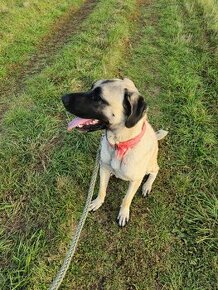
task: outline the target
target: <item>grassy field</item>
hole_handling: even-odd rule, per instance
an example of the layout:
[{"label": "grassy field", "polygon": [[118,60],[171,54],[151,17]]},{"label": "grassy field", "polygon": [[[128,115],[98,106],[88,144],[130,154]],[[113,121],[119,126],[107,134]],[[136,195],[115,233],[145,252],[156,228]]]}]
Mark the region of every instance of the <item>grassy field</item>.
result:
[{"label": "grassy field", "polygon": [[67,91],[87,90],[96,79],[127,76],[133,80],[149,104],[149,118],[155,129],[169,129],[169,135],[160,144],[159,164],[161,169],[150,196],[144,200],[139,192],[133,200],[130,222],[125,228],[119,228],[116,221],[120,203],[127,186],[125,182],[112,178],[105,203],[95,214],[89,214],[74,258],[61,289],[116,289],[157,290],[162,289],[213,290],[217,288],[218,261],[217,232],[218,207],[217,192],[217,116],[218,66],[217,33],[218,5],[215,0],[182,0],[72,1],[17,1],[3,2],[0,7],[1,41],[0,55],[2,96],[0,102],[1,106],[0,173],[0,281],[1,289],[47,289],[63,260],[73,231],[81,214],[86,197],[101,132],[82,134],[75,131],[70,134],[66,132],[67,116],[59,98]]},{"label": "grassy field", "polygon": [[50,33],[53,28],[55,20],[68,10],[72,9],[76,10],[84,1],[80,0],[74,1],[74,4],[71,8],[69,0],[61,1],[51,1],[47,2],[42,0],[32,1],[23,1],[19,0],[7,1],[3,0],[0,5],[0,13],[1,39],[0,50],[1,54],[0,63],[1,66],[0,77],[1,82],[5,78],[7,78],[9,74],[13,73],[17,66],[27,60],[31,53],[37,49],[43,37],[45,37],[46,33]]}]

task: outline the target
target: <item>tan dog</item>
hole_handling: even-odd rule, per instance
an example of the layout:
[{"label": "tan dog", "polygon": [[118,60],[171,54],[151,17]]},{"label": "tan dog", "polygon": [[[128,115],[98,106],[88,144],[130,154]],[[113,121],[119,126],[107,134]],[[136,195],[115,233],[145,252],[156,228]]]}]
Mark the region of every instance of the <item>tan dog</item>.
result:
[{"label": "tan dog", "polygon": [[147,106],[143,98],[139,93],[133,82],[129,79],[125,78],[123,79],[101,80],[94,83],[90,91],[83,93],[75,93],[66,95],[62,97],[65,109],[79,117],[69,123],[68,128],[69,131],[76,128],[82,131],[93,131],[101,129],[107,129],[101,143],[100,178],[100,186],[97,198],[93,200],[90,206],[90,210],[96,211],[103,203],[105,199],[107,187],[111,173],[117,177],[130,182],[127,193],[122,202],[118,217],[119,225],[123,226],[129,221],[130,208],[131,202],[145,175],[150,175],[143,186],[142,193],[144,197],[151,191],[152,185],[156,177],[159,170],[157,161],[158,149],[158,141],[167,135],[167,131],[161,130],[155,133],[148,121],[146,112]]}]

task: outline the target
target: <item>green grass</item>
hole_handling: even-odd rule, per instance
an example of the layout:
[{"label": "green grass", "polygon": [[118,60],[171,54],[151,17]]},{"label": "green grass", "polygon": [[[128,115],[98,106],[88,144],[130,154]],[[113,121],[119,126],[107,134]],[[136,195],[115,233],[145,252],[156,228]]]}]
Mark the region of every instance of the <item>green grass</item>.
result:
[{"label": "green grass", "polygon": [[[213,31],[217,34],[218,28],[218,2],[215,0],[197,0],[196,2],[198,3],[203,11],[203,17],[205,18],[205,22],[208,28]],[[215,36],[217,37],[217,35],[213,35]],[[215,39],[217,40],[217,38]]]},{"label": "green grass", "polygon": [[122,75],[132,78],[149,104],[149,118],[155,128],[169,129],[169,135],[160,145],[159,163],[161,168],[151,196],[145,200],[138,194],[133,201],[130,223],[122,230],[115,222],[121,200],[127,187],[126,183],[112,177],[105,204],[94,214],[89,215],[75,256],[63,284],[63,289],[194,289],[217,289],[217,222],[218,210],[216,182],[217,157],[216,152],[215,102],[217,95],[216,30],[208,19],[207,1],[195,1],[191,6],[189,1],[163,0],[139,3],[132,0],[120,1],[100,1],[88,18],[82,24],[81,29],[57,55],[50,66],[34,77],[27,79],[25,91],[17,97],[12,96],[9,109],[3,119],[0,149],[0,174],[1,205],[0,210],[2,223],[0,246],[1,285],[5,289],[46,289],[58,270],[67,249],[71,233],[79,219],[86,197],[100,133],[86,135],[75,132],[67,134],[65,129],[66,115],[58,97],[66,91],[86,90],[95,79],[115,77]]},{"label": "green grass", "polygon": [[[41,38],[47,34],[51,29],[53,24],[63,13],[67,11],[72,3],[68,0],[62,1],[44,1],[40,0],[34,1],[23,1],[19,0],[7,1],[3,0],[0,5],[0,21],[1,33],[0,56],[0,64],[1,68],[0,73],[0,80],[2,83],[7,76],[15,71],[17,66],[25,61],[27,61],[30,56],[36,49],[39,45]],[[75,10],[85,1],[79,0],[75,0],[73,4]]]}]

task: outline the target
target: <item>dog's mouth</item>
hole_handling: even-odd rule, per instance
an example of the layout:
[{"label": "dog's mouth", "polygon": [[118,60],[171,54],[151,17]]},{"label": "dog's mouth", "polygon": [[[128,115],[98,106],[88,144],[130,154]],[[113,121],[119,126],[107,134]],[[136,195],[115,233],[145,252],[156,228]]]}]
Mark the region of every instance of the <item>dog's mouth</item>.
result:
[{"label": "dog's mouth", "polygon": [[78,117],[77,117],[72,120],[72,121],[68,123],[68,127],[67,128],[68,132],[72,131],[75,128],[80,131],[85,132],[95,131],[97,130],[104,129],[106,128],[106,124],[103,122],[99,120],[95,119],[85,119]]}]

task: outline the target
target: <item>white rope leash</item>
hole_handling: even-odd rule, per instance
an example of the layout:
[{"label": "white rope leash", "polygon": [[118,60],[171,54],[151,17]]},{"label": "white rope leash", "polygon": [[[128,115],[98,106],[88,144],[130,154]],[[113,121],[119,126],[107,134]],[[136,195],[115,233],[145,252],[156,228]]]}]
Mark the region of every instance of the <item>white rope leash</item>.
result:
[{"label": "white rope leash", "polygon": [[100,146],[99,146],[96,157],[94,170],[93,171],[90,183],[90,185],[86,202],[83,212],[76,230],[75,234],[72,235],[70,246],[60,270],[59,271],[56,277],[53,281],[49,289],[50,290],[58,290],[65,276],[68,269],[73,256],[75,252],[78,241],[83,227],[88,213],[88,209],[92,199],[94,191],[96,181],[99,167],[100,153]]}]

